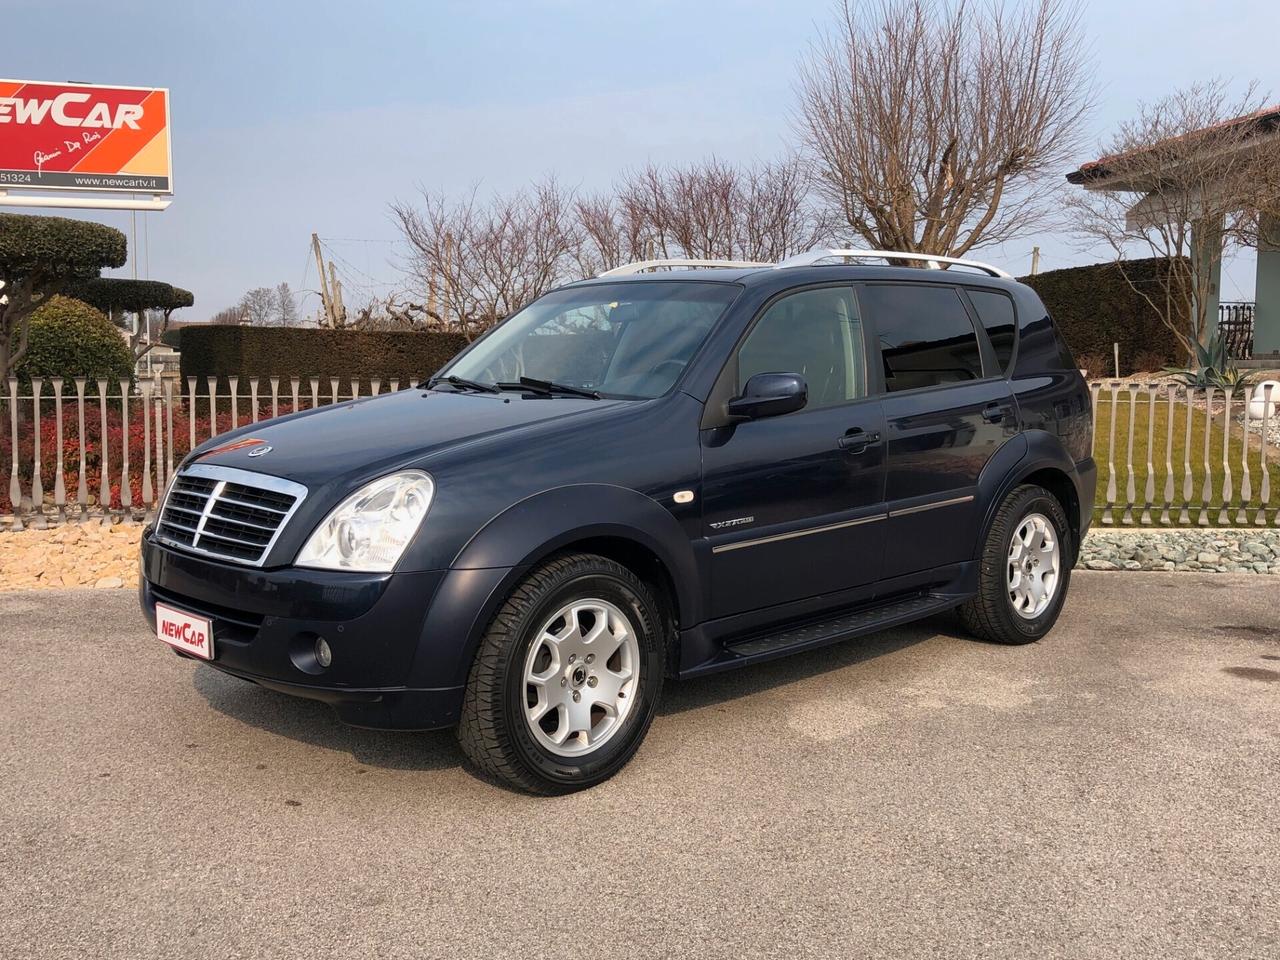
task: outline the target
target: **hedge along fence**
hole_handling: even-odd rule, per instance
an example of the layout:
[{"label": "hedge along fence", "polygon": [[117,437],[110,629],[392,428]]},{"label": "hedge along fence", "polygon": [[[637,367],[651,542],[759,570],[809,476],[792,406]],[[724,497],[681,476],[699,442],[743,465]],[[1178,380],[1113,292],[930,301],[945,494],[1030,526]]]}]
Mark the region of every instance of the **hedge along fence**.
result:
[{"label": "hedge along fence", "polygon": [[221,325],[191,326],[176,330],[183,382],[194,376],[202,387],[209,377],[237,378],[301,377],[305,381],[315,377],[327,384],[332,378],[347,383],[354,379],[368,385],[373,377],[405,382],[425,380],[454,356],[469,342],[462,334],[434,332],[363,331]]},{"label": "hedge along fence", "polygon": [[[1036,290],[1070,346],[1079,365],[1093,377],[1114,377],[1113,343],[1120,343],[1121,377],[1186,363],[1183,349],[1172,332],[1141,294],[1134,290],[1125,274],[1136,283],[1150,286],[1154,301],[1162,301],[1161,285],[1170,268],[1167,260],[1160,258],[1126,261],[1123,272],[1116,262],[1053,271],[1019,279]],[[1189,317],[1180,322],[1189,327]]]}]

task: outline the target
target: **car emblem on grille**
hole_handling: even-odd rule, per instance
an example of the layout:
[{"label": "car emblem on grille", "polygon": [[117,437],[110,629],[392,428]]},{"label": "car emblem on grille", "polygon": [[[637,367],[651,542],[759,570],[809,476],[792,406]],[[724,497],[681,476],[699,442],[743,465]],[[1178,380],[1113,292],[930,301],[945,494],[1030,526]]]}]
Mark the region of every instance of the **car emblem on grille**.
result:
[{"label": "car emblem on grille", "polygon": [[248,451],[247,455],[251,458],[256,458],[264,455],[272,451],[273,447],[265,444]]}]

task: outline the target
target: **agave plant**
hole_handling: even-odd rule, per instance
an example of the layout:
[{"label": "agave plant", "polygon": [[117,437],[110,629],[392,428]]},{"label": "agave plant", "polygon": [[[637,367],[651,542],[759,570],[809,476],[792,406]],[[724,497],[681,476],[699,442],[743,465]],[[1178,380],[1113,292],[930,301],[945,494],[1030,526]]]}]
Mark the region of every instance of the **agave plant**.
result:
[{"label": "agave plant", "polygon": [[1249,384],[1252,374],[1242,372],[1231,358],[1226,340],[1219,331],[1215,331],[1204,345],[1194,341],[1195,365],[1187,367],[1165,367],[1164,371],[1173,375],[1175,379],[1192,388],[1205,388],[1212,387],[1233,394]]}]

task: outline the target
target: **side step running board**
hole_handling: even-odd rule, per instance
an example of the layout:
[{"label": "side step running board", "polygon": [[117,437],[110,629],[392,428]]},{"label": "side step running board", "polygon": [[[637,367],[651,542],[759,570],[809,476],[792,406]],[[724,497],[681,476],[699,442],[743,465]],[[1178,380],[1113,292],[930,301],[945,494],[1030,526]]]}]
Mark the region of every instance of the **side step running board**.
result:
[{"label": "side step running board", "polygon": [[727,660],[734,664],[771,658],[822,646],[884,629],[952,608],[963,602],[963,597],[944,594],[924,594],[913,596],[821,620],[784,628],[779,632],[747,638],[726,646]]}]

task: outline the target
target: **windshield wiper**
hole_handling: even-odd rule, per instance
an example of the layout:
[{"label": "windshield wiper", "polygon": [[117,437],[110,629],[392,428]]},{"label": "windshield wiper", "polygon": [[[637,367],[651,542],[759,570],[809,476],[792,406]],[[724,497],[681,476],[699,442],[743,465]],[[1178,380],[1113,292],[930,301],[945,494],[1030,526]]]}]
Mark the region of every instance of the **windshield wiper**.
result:
[{"label": "windshield wiper", "polygon": [[529,377],[521,376],[514,382],[499,382],[495,385],[498,390],[524,390],[542,394],[549,396],[558,393],[598,400],[601,395],[596,391],[587,389]]},{"label": "windshield wiper", "polygon": [[499,385],[488,384],[454,375],[432,377],[427,383],[428,390],[440,383],[446,383],[460,389],[469,389],[489,393],[499,393]]}]

